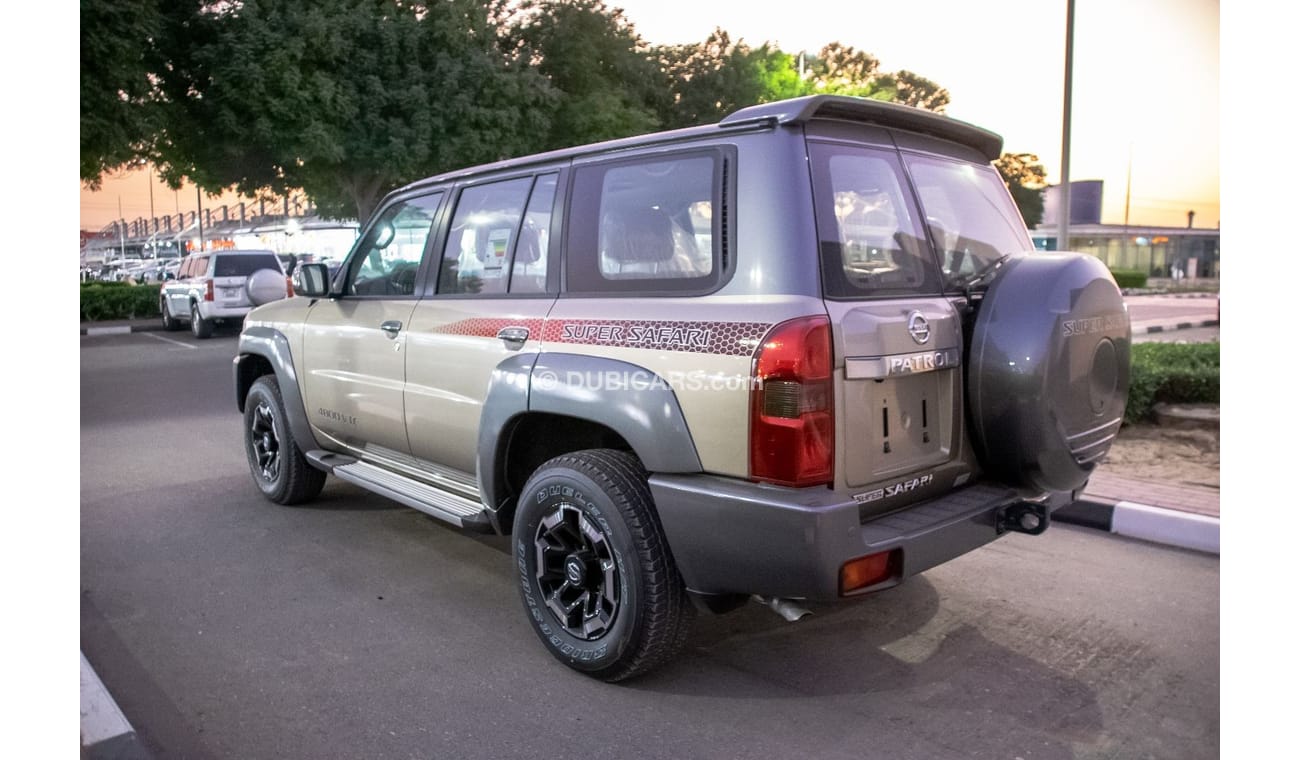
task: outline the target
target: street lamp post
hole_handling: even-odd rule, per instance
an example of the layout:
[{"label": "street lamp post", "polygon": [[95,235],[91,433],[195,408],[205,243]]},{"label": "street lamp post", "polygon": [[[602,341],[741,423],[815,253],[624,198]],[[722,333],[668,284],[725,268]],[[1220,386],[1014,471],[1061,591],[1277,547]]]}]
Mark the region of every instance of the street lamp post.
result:
[{"label": "street lamp post", "polygon": [[1074,15],[1074,0],[1067,0],[1063,119],[1061,173],[1058,219],[1057,250],[1062,251],[1069,249],[1068,236],[1071,206],[1069,170],[1071,114],[1073,39]]}]

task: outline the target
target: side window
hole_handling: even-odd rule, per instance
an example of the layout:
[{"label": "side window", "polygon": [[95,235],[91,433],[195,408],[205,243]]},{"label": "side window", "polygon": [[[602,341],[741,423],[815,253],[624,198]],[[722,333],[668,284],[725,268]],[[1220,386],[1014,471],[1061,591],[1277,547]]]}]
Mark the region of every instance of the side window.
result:
[{"label": "side window", "polygon": [[445,248],[439,279],[438,294],[504,294],[508,288],[509,258],[514,247],[533,178],[524,177],[465,188],[461,193]]},{"label": "side window", "polygon": [[191,266],[190,277],[204,277],[207,273],[209,256],[199,256],[191,259]]},{"label": "side window", "polygon": [[177,279],[184,279],[189,277],[192,266],[192,262],[195,260],[191,257],[185,257],[181,264],[177,274]]},{"label": "side window", "polygon": [[573,222],[569,239],[568,287],[572,292],[694,291],[710,287],[718,281],[721,269],[720,228],[722,214],[717,213],[722,196],[721,157],[711,153],[639,159],[634,162],[582,167],[575,173]]},{"label": "side window", "polygon": [[550,225],[557,183],[557,174],[548,174],[537,178],[530,198],[514,256],[509,289],[511,293],[546,293]]},{"label": "side window", "polygon": [[416,275],[442,196],[441,192],[403,200],[389,207],[367,233],[350,260],[344,292],[356,295],[409,296],[414,294]]}]

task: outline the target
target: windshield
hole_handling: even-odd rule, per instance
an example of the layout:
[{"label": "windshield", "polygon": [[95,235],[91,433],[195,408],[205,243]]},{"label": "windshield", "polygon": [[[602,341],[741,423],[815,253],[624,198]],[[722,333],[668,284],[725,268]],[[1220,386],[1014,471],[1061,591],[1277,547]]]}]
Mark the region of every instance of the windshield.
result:
[{"label": "windshield", "polygon": [[905,160],[919,196],[931,237],[938,251],[946,289],[961,288],[987,272],[1004,256],[1033,250],[1022,219],[998,173],[991,167],[927,156],[905,155]]}]

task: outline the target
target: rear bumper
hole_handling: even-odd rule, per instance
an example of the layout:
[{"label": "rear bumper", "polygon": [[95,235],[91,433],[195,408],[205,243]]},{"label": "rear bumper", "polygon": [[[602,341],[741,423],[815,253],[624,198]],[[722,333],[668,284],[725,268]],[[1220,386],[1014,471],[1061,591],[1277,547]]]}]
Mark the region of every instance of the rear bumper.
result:
[{"label": "rear bumper", "polygon": [[[1024,503],[1020,493],[1000,485],[984,484],[970,486],[862,523],[857,502],[844,494],[818,488],[796,489],[762,485],[716,476],[659,474],[650,477],[650,487],[676,563],[689,589],[702,594],[750,594],[819,600],[840,600],[839,575],[841,566],[851,559],[897,549],[901,557],[897,573],[889,579],[856,592],[852,596],[878,591],[997,539],[1006,532],[1001,516],[1010,508]],[[1050,511],[1073,501],[1069,493],[1051,494],[1045,505]]]},{"label": "rear bumper", "polygon": [[253,306],[228,306],[212,302],[206,302],[200,306],[201,313],[205,319],[226,319],[243,318],[252,310]]}]

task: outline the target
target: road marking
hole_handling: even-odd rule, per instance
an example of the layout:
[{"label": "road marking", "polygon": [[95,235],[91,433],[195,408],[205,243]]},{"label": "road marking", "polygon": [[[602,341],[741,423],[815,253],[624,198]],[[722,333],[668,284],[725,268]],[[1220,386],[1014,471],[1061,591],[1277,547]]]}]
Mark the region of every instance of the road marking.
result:
[{"label": "road marking", "polygon": [[196,349],[197,346],[173,339],[160,336],[150,333],[143,333],[143,334],[156,339],[189,349]]},{"label": "road marking", "polygon": [[109,692],[88,662],[83,653],[80,658],[80,687],[81,741],[83,746],[88,746],[132,732],[132,728]]},{"label": "road marking", "polygon": [[113,326],[111,327],[93,327],[87,328],[86,336],[112,335],[123,334],[129,334],[131,330],[130,326]]}]

